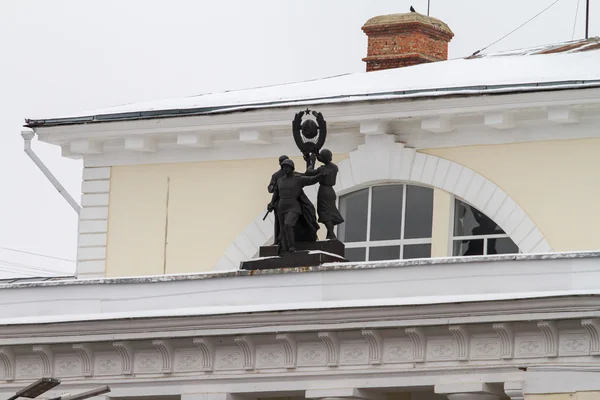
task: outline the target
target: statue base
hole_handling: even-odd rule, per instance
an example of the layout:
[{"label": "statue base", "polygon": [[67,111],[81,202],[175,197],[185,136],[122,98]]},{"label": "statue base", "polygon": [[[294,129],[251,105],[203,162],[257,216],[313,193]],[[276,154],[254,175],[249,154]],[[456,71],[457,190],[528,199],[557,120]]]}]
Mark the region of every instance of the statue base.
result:
[{"label": "statue base", "polygon": [[[306,242],[296,242],[296,247],[297,251],[320,251],[335,254],[343,258],[345,257],[345,247],[344,243],[338,240],[324,240],[326,241]],[[266,257],[277,256],[277,246],[273,245],[268,246],[261,246],[259,250],[259,257]]]},{"label": "statue base", "polygon": [[345,247],[343,243],[337,240],[327,240],[329,241],[306,242],[297,242],[296,247],[297,251],[293,253],[284,253],[281,257],[277,256],[277,246],[262,246],[259,251],[259,258],[245,261],[242,262],[240,268],[243,270],[254,270],[303,267],[312,267],[331,262],[348,262],[344,257]]},{"label": "statue base", "polygon": [[282,257],[277,256],[273,256],[249,260],[241,262],[240,268],[243,270],[260,270],[286,268],[311,267],[322,265],[322,264],[332,262],[343,262],[348,261],[342,257],[335,254],[319,251],[306,251],[297,251],[293,253],[284,253]]}]

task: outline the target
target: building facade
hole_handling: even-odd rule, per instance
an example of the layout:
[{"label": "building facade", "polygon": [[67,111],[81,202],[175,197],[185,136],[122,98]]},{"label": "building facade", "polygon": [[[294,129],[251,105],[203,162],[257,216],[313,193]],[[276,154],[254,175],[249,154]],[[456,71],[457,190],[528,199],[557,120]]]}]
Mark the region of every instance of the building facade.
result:
[{"label": "building facade", "polygon": [[[600,264],[599,205],[600,193],[600,40],[594,39],[493,54],[477,54],[464,59],[445,60],[452,31],[441,21],[414,13],[372,18],[362,29],[369,35],[368,72],[302,83],[121,106],[80,115],[27,120],[39,140],[62,147],[63,156],[84,159],[76,279],[1,284],[0,393],[8,396],[34,378],[50,376],[63,379],[60,391],[110,384],[112,397],[144,400],[249,399],[360,399],[419,400],[600,398]],[[350,262],[305,268],[251,272],[238,270],[241,261],[256,257],[259,247],[272,241],[273,217],[262,220],[270,197],[265,189],[282,153],[303,164],[290,132],[293,113],[308,108],[322,112],[328,122],[327,146],[339,167],[336,189],[345,223],[338,228]],[[316,188],[306,190],[314,202]]]}]

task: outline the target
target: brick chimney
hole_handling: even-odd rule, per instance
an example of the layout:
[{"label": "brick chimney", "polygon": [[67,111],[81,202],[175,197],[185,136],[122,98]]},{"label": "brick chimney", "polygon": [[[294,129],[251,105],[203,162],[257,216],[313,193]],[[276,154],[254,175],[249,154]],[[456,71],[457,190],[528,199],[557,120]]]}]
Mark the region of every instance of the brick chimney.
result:
[{"label": "brick chimney", "polygon": [[362,60],[366,62],[367,72],[401,67],[436,61],[448,60],[448,44],[454,35],[448,26],[440,20],[420,14],[416,12],[402,14],[396,14],[373,17],[365,23],[362,29],[368,37],[367,57]]}]

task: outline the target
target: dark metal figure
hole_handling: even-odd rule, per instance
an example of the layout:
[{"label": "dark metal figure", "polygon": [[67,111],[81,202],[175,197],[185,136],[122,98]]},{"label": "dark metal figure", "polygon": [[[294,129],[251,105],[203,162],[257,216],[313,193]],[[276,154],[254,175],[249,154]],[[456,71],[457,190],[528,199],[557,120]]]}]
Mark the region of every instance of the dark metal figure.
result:
[{"label": "dark metal figure", "polygon": [[[290,158],[286,155],[280,156],[278,161],[279,163],[280,169],[272,175],[270,182],[268,186],[268,193],[272,194],[274,191],[278,180],[283,174],[281,167],[283,161]],[[273,245],[279,245],[279,239],[280,235],[279,230],[279,221],[277,212],[275,210],[274,217],[274,238]],[[265,219],[268,214],[269,210],[265,216]]]},{"label": "dark metal figure", "polygon": [[307,170],[305,175],[315,175],[320,174],[324,176],[320,181],[317,197],[317,204],[318,222],[323,223],[327,230],[327,234],[326,238],[332,240],[337,238],[334,232],[334,226],[345,222],[336,205],[337,196],[333,187],[336,183],[336,179],[338,171],[337,165],[332,162],[332,151],[323,148],[317,156],[317,160],[324,164],[315,170],[313,161]]},{"label": "dark metal figure", "polygon": [[276,210],[279,226],[278,254],[280,255],[284,252],[295,252],[295,248],[296,238],[300,241],[316,241],[316,233],[319,228],[314,212],[314,207],[309,200],[306,204],[303,199],[307,199],[303,191],[304,186],[312,185],[318,183],[323,177],[322,173],[314,176],[303,176],[294,173],[295,167],[293,161],[289,159],[286,159],[281,162],[282,174],[278,179],[274,187],[272,200],[267,207],[269,211]]},{"label": "dark metal figure", "polygon": [[[326,123],[323,116],[320,112],[312,111],[308,110],[297,113],[292,123],[292,129],[295,142],[302,153],[307,164],[307,169],[310,165],[311,161],[311,154],[317,155],[325,142],[327,132]],[[311,119],[306,119],[303,123],[301,118],[305,115],[312,115],[316,118],[316,122]]]}]

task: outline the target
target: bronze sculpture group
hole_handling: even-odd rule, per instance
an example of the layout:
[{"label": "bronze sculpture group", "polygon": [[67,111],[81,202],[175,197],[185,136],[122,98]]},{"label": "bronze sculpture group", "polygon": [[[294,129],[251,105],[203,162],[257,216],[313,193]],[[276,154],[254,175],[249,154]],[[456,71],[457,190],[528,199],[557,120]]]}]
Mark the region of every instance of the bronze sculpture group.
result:
[{"label": "bronze sculpture group", "polygon": [[[272,201],[267,205],[268,212],[274,211],[275,217],[274,242],[278,247],[278,254],[296,251],[296,242],[316,242],[319,222],[326,226],[328,240],[335,240],[334,226],[344,222],[336,204],[337,197],[333,188],[336,182],[338,167],[332,161],[332,152],[326,149],[322,149],[326,136],[326,123],[321,113],[314,111],[306,110],[296,114],[292,124],[292,128],[294,139],[306,162],[306,173],[296,173],[294,162],[286,156],[279,157],[280,170],[272,175],[268,190],[272,195]],[[318,221],[313,205],[305,194],[303,187],[320,183],[317,198],[317,205]],[[312,115],[317,121],[308,118],[302,121],[303,117]],[[315,169],[315,164],[317,160],[323,164]]]}]

